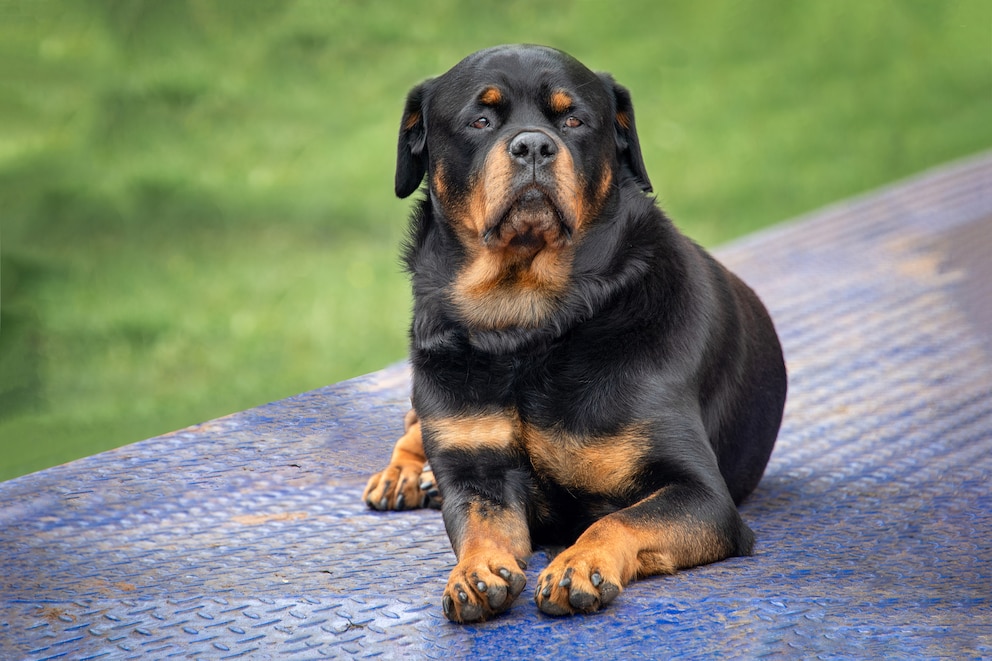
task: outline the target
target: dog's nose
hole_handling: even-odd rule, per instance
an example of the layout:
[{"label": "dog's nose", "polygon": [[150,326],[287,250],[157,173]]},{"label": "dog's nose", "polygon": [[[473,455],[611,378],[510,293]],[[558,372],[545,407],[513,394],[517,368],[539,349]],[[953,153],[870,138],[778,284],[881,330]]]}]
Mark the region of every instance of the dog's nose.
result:
[{"label": "dog's nose", "polygon": [[518,134],[510,141],[509,152],[516,161],[523,165],[539,167],[553,161],[559,151],[555,142],[545,133],[538,131],[525,131]]}]

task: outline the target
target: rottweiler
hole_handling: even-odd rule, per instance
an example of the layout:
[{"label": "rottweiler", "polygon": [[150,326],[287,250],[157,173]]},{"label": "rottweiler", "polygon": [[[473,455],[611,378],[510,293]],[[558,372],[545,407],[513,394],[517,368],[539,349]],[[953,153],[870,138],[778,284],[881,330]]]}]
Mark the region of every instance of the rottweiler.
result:
[{"label": "rottweiler", "polygon": [[551,562],[536,580],[535,601],[550,616],[594,612],[612,602],[631,580],[752,553],[754,536],[735,508],[760,481],[780,427],[788,384],[782,350],[769,314],[752,290],[678,230],[655,203],[639,145],[630,93],[607,74],[593,72],[564,52],[542,46],[507,45],[479,51],[409,91],[400,125],[394,192],[403,199],[427,184],[412,214],[405,256],[415,298],[411,328],[412,406],[387,468],[370,478],[363,497],[374,510],[401,510],[424,506],[436,493],[421,473],[428,461],[440,496],[443,521],[457,559],[441,599],[444,615],[456,622],[483,621],[507,610],[524,587],[526,562],[536,547],[547,549]]}]

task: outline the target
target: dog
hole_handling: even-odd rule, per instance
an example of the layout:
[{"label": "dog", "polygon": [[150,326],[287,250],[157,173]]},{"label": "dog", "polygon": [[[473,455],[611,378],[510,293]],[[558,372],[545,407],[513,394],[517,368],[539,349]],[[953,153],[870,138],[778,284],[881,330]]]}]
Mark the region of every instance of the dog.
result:
[{"label": "dog", "polygon": [[[655,202],[639,144],[630,93],[607,74],[593,72],[564,52],[541,46],[506,45],[475,52],[442,75],[414,87],[407,96],[399,134],[394,192],[402,199],[427,186],[412,215],[405,257],[415,298],[411,328],[412,408],[387,467],[370,479],[362,498],[375,510],[402,510],[423,506],[439,494],[444,524],[457,559],[440,602],[448,620],[480,622],[507,610],[526,585],[526,564],[535,547],[549,549],[550,563],[537,579],[534,598],[541,611],[553,616],[595,612],[613,601],[631,580],[751,554],[755,537],[735,507],[757,486],[771,454],[783,414],[788,380],[783,355],[771,318],[753,291],[674,227]],[[420,475],[428,461],[437,489]]]}]

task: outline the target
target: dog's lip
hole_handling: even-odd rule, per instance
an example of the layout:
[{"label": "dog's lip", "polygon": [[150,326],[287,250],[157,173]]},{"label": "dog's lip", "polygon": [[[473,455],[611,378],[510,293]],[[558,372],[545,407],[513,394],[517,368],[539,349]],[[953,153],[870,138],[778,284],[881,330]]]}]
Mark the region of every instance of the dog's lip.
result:
[{"label": "dog's lip", "polygon": [[510,199],[495,217],[495,222],[485,229],[482,235],[483,244],[488,244],[498,235],[501,229],[508,221],[513,211],[521,206],[538,206],[542,204],[553,211],[556,217],[559,231],[566,242],[571,241],[574,229],[563,213],[560,205],[555,202],[554,196],[535,183],[525,187],[516,195]]}]

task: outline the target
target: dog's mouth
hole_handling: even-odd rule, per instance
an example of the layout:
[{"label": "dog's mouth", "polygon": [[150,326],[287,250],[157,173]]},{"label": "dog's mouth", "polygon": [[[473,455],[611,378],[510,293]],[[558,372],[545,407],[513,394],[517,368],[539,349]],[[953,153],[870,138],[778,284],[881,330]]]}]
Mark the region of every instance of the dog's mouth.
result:
[{"label": "dog's mouth", "polygon": [[496,220],[482,235],[483,244],[492,249],[507,250],[524,255],[532,255],[548,247],[558,248],[571,241],[573,229],[559,206],[546,191],[536,185],[525,187],[515,198],[511,199],[504,211],[496,216]]}]

